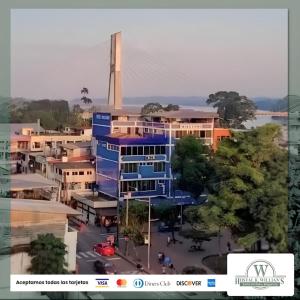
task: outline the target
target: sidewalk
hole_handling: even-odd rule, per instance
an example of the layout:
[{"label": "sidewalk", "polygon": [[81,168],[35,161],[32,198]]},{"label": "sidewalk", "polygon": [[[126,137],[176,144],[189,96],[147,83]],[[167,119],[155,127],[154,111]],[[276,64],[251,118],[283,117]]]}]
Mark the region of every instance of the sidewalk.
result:
[{"label": "sidewalk", "polygon": [[[153,274],[162,274],[162,267],[158,262],[158,252],[160,251],[165,253],[165,255],[170,257],[177,273],[181,273],[184,267],[191,266],[199,267],[205,269],[210,274],[214,273],[202,264],[202,259],[207,256],[218,254],[218,238],[216,237],[212,238],[210,242],[203,242],[202,247],[203,251],[190,252],[190,247],[193,243],[191,239],[186,239],[175,233],[175,238],[183,243],[176,242],[175,244],[172,243],[167,247],[167,237],[172,235],[169,233],[165,233],[157,232],[157,226],[152,226],[151,240],[150,257],[150,270],[147,270],[148,245],[145,245],[136,247],[137,256],[131,244],[128,245],[128,256],[125,256],[125,241],[120,241],[120,247],[119,251],[122,256],[136,266],[137,262],[143,265],[144,269]],[[222,253],[227,253],[227,242],[230,240],[229,231],[224,231],[221,238],[221,247]],[[232,249],[238,248],[231,240]],[[167,267],[167,273],[169,271]]]}]

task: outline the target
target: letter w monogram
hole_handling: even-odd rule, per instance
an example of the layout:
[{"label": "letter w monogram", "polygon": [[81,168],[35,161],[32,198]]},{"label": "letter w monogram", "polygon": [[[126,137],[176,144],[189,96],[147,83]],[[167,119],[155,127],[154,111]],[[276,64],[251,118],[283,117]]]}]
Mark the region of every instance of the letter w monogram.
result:
[{"label": "letter w monogram", "polygon": [[260,273],[262,273],[262,276],[265,276],[266,271],[268,267],[268,265],[254,265],[254,266],[257,276],[260,276]]}]

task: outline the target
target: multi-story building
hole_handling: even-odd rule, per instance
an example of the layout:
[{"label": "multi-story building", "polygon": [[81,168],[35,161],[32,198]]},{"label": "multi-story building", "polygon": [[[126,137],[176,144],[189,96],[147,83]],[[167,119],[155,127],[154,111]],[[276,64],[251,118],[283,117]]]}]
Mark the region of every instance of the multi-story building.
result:
[{"label": "multi-story building", "polygon": [[[16,172],[16,165],[17,161],[23,160],[23,167],[27,167],[30,160],[33,166],[36,162],[35,157],[39,155],[43,155],[47,157],[52,156],[59,156],[64,145],[67,149],[67,145],[77,143],[90,143],[91,139],[91,128],[78,130],[62,133],[59,132],[46,130],[40,126],[39,119],[36,123],[22,123],[8,124],[0,133],[0,168],[4,169],[12,173]],[[76,154],[75,152],[82,151],[75,148],[85,148],[77,146],[69,150],[69,152],[74,152],[74,157]],[[4,125],[0,127],[5,127],[5,123]]]},{"label": "multi-story building", "polygon": [[18,198],[27,199],[40,199],[47,200],[58,201],[58,184],[53,181],[47,179],[41,175],[37,174],[29,173],[31,174],[17,174],[5,175],[1,176],[0,183],[0,197]]},{"label": "multi-story building", "polygon": [[187,193],[176,191],[172,185],[173,176],[171,166],[171,156],[177,140],[188,135],[193,135],[214,150],[221,139],[230,135],[230,130],[218,127],[218,117],[217,113],[188,110],[184,110],[165,112],[159,112],[143,117],[139,111],[131,111],[123,109],[114,110],[108,108],[106,113],[94,113],[93,120],[93,145],[96,158],[96,182],[100,193],[116,198],[124,197],[130,191],[132,197],[146,197],[175,199],[186,204],[194,201]]},{"label": "multi-story building", "polygon": [[[28,268],[31,264],[31,257],[27,254],[30,247],[30,242],[36,239],[39,234],[53,233],[56,237],[61,239],[67,247],[67,253],[65,257],[68,271],[72,272],[76,272],[76,257],[77,235],[77,231],[73,230],[69,225],[68,219],[81,213],[65,205],[53,201],[49,201],[25,199],[18,199],[0,198],[0,225],[3,230],[0,232],[1,244],[0,248],[2,254],[10,255],[10,272],[13,274],[24,274],[28,273]],[[7,231],[10,235],[6,235]]]},{"label": "multi-story building", "polygon": [[61,201],[66,202],[70,201],[72,192],[81,193],[90,192],[95,184],[95,167],[93,163],[87,162],[61,162],[57,163],[51,163],[53,178],[58,184],[60,188],[60,197]]}]

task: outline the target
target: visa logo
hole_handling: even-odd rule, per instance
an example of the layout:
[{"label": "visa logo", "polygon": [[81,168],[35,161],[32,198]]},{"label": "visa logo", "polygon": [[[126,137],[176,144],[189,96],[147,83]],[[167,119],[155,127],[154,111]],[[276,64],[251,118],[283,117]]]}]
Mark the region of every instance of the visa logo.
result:
[{"label": "visa logo", "polygon": [[95,287],[108,287],[108,283],[109,279],[107,278],[99,278],[101,279],[96,279],[97,283],[97,286]]}]

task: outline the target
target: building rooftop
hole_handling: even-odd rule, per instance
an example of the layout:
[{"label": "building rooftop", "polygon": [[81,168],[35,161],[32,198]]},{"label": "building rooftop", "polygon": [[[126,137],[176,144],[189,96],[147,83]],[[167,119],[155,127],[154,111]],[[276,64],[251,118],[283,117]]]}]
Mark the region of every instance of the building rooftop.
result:
[{"label": "building rooftop", "polygon": [[88,162],[66,162],[64,163],[60,162],[58,163],[54,163],[55,167],[59,169],[87,169],[94,168],[94,165],[92,163]]},{"label": "building rooftop", "polygon": [[41,126],[38,125],[38,123],[10,123],[10,129],[11,133],[18,133],[24,128],[28,128],[33,129],[34,132],[38,132],[38,131],[42,132],[46,130]]},{"label": "building rooftop", "polygon": [[80,142],[76,143],[71,143],[63,144],[62,146],[63,148],[72,150],[82,148],[87,148],[91,147],[91,142]]},{"label": "building rooftop", "polygon": [[111,113],[112,116],[140,116],[141,114],[141,107],[131,106],[133,107],[124,107],[120,109],[115,109],[111,106],[105,105],[107,106],[100,106],[98,110],[98,112],[104,112]]},{"label": "building rooftop", "polygon": [[131,134],[123,133],[116,132],[108,135],[107,135],[108,137],[117,138],[143,138],[143,136],[134,134]]},{"label": "building rooftop", "polygon": [[15,211],[23,211],[49,213],[63,214],[70,215],[81,215],[80,211],[75,210],[68,206],[58,202],[43,200],[22,199],[14,198],[0,198],[0,210],[8,210],[12,212]]},{"label": "building rooftop", "polygon": [[[218,114],[215,112],[208,112],[200,111],[192,109],[183,109],[181,108],[177,111],[161,111],[149,114],[148,116],[153,116],[171,118],[184,118],[189,119],[196,118],[218,118]],[[100,107],[99,112],[104,112],[111,113],[112,116],[141,116],[141,107],[134,107],[136,106],[121,108],[123,109],[114,109],[113,107],[107,106],[102,106],[104,107]]]},{"label": "building rooftop", "polygon": [[10,135],[10,140],[11,142],[16,141],[30,141],[30,136],[25,135],[15,134],[14,133]]},{"label": "building rooftop", "polygon": [[6,177],[9,181],[9,190],[14,191],[18,191],[36,189],[55,187],[59,186],[55,182],[51,181],[40,175],[35,173],[34,174],[30,173],[27,174],[14,174]]},{"label": "building rooftop", "polygon": [[[89,162],[95,158],[91,155],[81,155],[83,156],[69,157],[68,156],[68,161],[64,163],[79,162]],[[62,158],[57,158],[50,156],[49,155],[46,159],[49,164],[55,164],[62,163]],[[45,157],[44,154],[43,157]]]},{"label": "building rooftop", "polygon": [[149,114],[149,116],[153,116],[169,118],[177,118],[192,119],[211,118],[218,118],[218,113],[214,112],[209,112],[199,111],[191,109],[180,109],[176,111],[161,111]]}]

